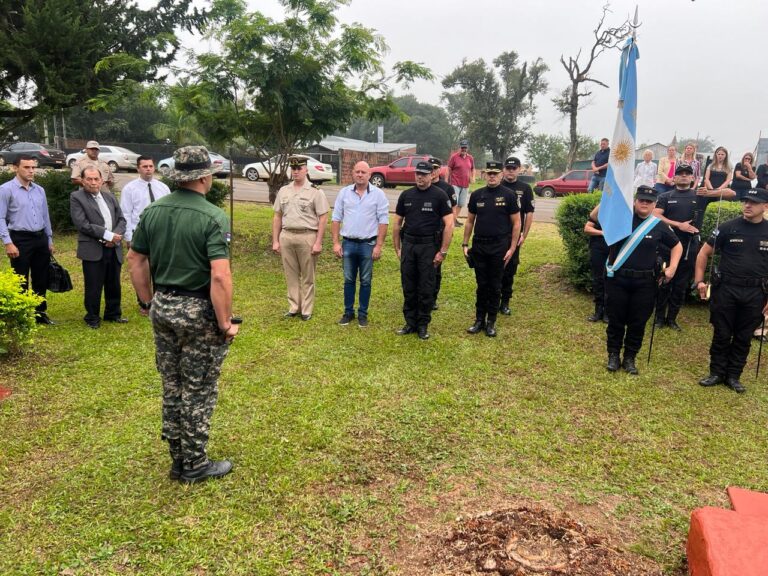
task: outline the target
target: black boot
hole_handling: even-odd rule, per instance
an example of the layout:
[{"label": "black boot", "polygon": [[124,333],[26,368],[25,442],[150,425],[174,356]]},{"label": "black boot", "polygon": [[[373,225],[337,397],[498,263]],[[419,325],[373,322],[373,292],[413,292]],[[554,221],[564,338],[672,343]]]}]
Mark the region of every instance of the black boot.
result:
[{"label": "black boot", "polygon": [[596,303],[595,309],[593,314],[587,317],[588,322],[598,322],[602,320],[605,314],[604,308]]},{"label": "black boot", "polygon": [[509,306],[509,300],[503,300],[500,305],[499,310],[500,313],[504,315],[511,315],[511,310]]},{"label": "black boot", "polygon": [[656,329],[661,329],[667,326],[665,318],[662,316],[656,316],[654,321],[654,325]]},{"label": "black boot", "polygon": [[625,355],[622,363],[622,367],[625,371],[631,375],[638,375],[639,372],[635,364],[635,355],[629,355],[625,353]]},{"label": "black boot", "polygon": [[738,377],[728,376],[726,379],[726,386],[738,393],[742,393],[746,392],[746,389],[740,381]]},{"label": "black boot", "polygon": [[485,330],[486,336],[491,337],[495,337],[497,336],[497,332],[495,328],[495,321],[490,321],[490,320],[486,323]]},{"label": "black boot", "polygon": [[609,352],[608,357],[608,361],[606,367],[610,372],[615,372],[619,369],[620,363],[620,357],[618,352]]},{"label": "black boot", "polygon": [[469,334],[476,334],[480,332],[485,329],[485,324],[484,320],[476,319],[473,325],[466,330]]}]

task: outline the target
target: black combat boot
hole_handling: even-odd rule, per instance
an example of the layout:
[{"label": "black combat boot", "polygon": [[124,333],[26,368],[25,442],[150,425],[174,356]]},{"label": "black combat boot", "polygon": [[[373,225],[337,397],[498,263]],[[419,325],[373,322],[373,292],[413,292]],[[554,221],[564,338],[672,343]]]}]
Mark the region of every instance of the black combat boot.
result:
[{"label": "black combat boot", "polygon": [[495,326],[495,321],[490,321],[490,320],[486,323],[485,330],[486,336],[491,337],[495,337],[497,336],[497,332]]},{"label": "black combat boot", "polygon": [[606,367],[610,372],[615,372],[619,369],[620,363],[620,357],[618,352],[609,352],[608,357],[608,361]]},{"label": "black combat boot", "polygon": [[511,315],[511,310],[509,306],[509,300],[503,300],[500,305],[499,310],[500,313],[504,315]]},{"label": "black combat boot", "polygon": [[638,375],[639,372],[635,364],[635,355],[629,355],[625,353],[625,355],[622,363],[622,367],[625,371],[631,375]]},{"label": "black combat boot", "polygon": [[726,386],[738,393],[742,393],[746,392],[746,388],[744,386],[740,381],[738,377],[728,376],[726,379]]},{"label": "black combat boot", "polygon": [[473,325],[466,330],[469,334],[476,334],[480,332],[485,329],[485,321],[481,319],[476,319]]},{"label": "black combat boot", "polygon": [[596,304],[595,309],[593,314],[587,317],[588,322],[597,322],[602,321],[605,314],[605,311],[602,305]]}]

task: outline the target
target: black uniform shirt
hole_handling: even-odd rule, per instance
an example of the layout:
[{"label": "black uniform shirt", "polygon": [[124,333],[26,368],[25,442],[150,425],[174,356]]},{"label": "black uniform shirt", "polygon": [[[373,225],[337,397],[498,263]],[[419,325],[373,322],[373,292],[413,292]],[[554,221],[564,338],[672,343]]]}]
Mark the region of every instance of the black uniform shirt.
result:
[{"label": "black uniform shirt", "polygon": [[763,164],[758,167],[756,172],[757,182],[756,188],[768,188],[768,164]]},{"label": "black uniform shirt", "polygon": [[[622,269],[631,270],[653,270],[656,264],[657,252],[661,244],[671,250],[679,241],[677,237],[668,225],[660,221],[643,238],[622,266]],[[609,263],[613,263],[625,240],[621,240],[609,247]],[[632,226],[633,231],[645,221],[634,214]]]},{"label": "black uniform shirt", "polygon": [[[660,195],[656,207],[662,210],[665,218],[679,222],[687,222],[692,220],[695,227],[700,228],[707,205],[712,201],[717,201],[717,198],[709,198],[696,195],[695,189],[689,189],[681,190],[676,188],[671,191]],[[691,233],[683,232],[674,228],[675,233],[681,241],[685,242],[691,237]]]},{"label": "black uniform shirt", "polygon": [[444,191],[434,185],[422,191],[415,187],[406,190],[399,196],[395,211],[397,215],[405,218],[406,233],[418,236],[426,236],[438,233],[442,228],[442,218],[452,213],[450,202]]},{"label": "black uniform shirt", "polygon": [[455,207],[458,201],[455,190],[452,185],[441,179],[440,179],[432,184],[440,188],[445,192],[449,199],[451,207]]},{"label": "black uniform shirt", "polygon": [[764,221],[754,224],[741,217],[734,219],[721,224],[719,230],[714,231],[707,241],[709,245],[714,246],[715,253],[720,256],[720,263],[719,268],[723,275],[744,278],[768,278],[768,221]]},{"label": "black uniform shirt", "polygon": [[521,233],[524,228],[526,215],[535,211],[535,207],[534,194],[532,188],[527,183],[522,182],[518,179],[513,182],[502,180],[501,185],[515,192],[521,214]]},{"label": "black uniform shirt", "polygon": [[512,225],[509,215],[520,212],[514,192],[502,186],[498,186],[493,188],[485,187],[475,190],[470,196],[468,204],[468,211],[476,216],[474,230],[475,236],[493,236],[512,235]]},{"label": "black uniform shirt", "polygon": [[[590,250],[594,250],[603,253],[607,254],[608,248],[603,235],[589,235],[589,244]],[[603,230],[599,222],[599,221],[588,218],[589,221],[593,223],[593,227],[598,230]]]}]

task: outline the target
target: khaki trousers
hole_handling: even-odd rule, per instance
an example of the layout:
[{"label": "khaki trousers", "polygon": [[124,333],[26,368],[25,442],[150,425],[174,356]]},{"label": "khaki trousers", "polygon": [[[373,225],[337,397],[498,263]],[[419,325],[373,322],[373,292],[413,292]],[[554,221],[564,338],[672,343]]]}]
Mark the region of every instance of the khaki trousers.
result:
[{"label": "khaki trousers", "polygon": [[313,313],[315,290],[315,270],[317,257],[312,255],[311,250],[316,238],[316,231],[311,230],[301,231],[283,230],[280,235],[280,252],[287,284],[287,293],[289,304],[289,312],[304,315],[309,315]]}]

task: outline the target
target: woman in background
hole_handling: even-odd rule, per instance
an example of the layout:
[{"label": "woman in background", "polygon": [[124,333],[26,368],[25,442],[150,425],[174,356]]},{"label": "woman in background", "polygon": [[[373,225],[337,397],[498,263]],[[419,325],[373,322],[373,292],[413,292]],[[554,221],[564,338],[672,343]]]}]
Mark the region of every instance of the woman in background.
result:
[{"label": "woman in background", "polygon": [[696,157],[696,145],[689,141],[685,146],[684,151],[680,159],[680,164],[687,164],[691,166],[693,170],[693,176],[691,188],[697,188],[701,178],[701,162]]},{"label": "woman in background", "polygon": [[737,163],[734,168],[733,177],[731,185],[731,189],[736,192],[736,200],[741,200],[746,192],[752,188],[752,180],[756,179],[756,174],[753,168],[754,158],[752,154],[748,152],[743,155],[741,162]]},{"label": "woman in background", "polygon": [[728,150],[719,145],[714,152],[714,158],[712,162],[705,172],[704,181],[704,188],[708,191],[716,192],[720,194],[731,191],[729,187],[732,168],[728,160]]},{"label": "woman in background", "polygon": [[658,168],[656,164],[653,161],[653,151],[647,148],[643,153],[643,161],[636,166],[634,184],[634,189],[641,185],[645,185],[650,187],[654,186]]},{"label": "woman in background", "polygon": [[675,187],[674,182],[674,176],[677,160],[676,147],[672,145],[668,147],[666,158],[660,158],[656,179],[656,183],[654,187],[660,194],[671,190]]}]

